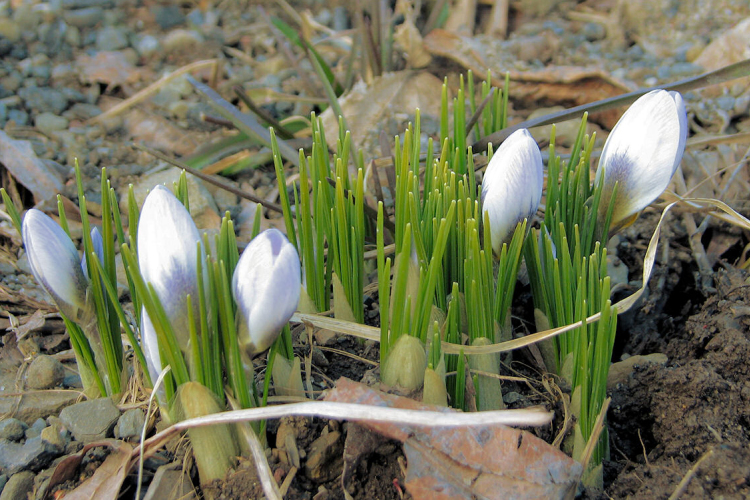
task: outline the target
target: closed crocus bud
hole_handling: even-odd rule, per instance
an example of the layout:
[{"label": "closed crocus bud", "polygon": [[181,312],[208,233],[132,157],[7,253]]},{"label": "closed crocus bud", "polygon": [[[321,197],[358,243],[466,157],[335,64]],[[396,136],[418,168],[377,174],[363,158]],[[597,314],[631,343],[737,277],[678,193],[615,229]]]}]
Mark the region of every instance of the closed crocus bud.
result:
[{"label": "closed crocus bud", "polygon": [[188,211],[170,191],[163,186],[157,186],[147,196],[140,214],[137,239],[139,269],[145,281],[152,284],[162,304],[182,350],[186,350],[189,338],[187,307],[186,297],[189,293],[194,303],[194,311],[198,311],[197,243],[200,239],[200,235]]},{"label": "closed crocus bud", "polygon": [[244,250],[234,272],[232,286],[240,317],[239,336],[240,343],[250,355],[267,350],[296,310],[300,298],[301,280],[299,256],[295,248],[279,230],[269,229],[256,236]]},{"label": "closed crocus bud", "polygon": [[22,225],[22,234],[31,270],[38,283],[42,285],[51,296],[62,313],[72,320],[80,323],[88,321],[90,310],[87,304],[87,293],[88,281],[82,270],[78,251],[68,235],[53,219],[37,209],[30,209],[25,215]]},{"label": "closed crocus bud", "polygon": [[517,225],[525,219],[531,219],[537,211],[541,198],[543,183],[543,167],[541,154],[538,145],[526,129],[520,129],[509,136],[495,152],[487,168],[482,184],[481,196],[483,213],[488,213],[491,227],[492,246],[495,253],[499,254],[503,244],[509,242]]},{"label": "closed crocus bud", "polygon": [[654,90],[639,98],[625,113],[617,123],[605,143],[600,159],[596,177],[596,183],[604,182],[600,208],[600,221],[605,214],[616,182],[617,190],[610,228],[612,233],[632,223],[640,212],[656,199],[667,187],[682,158],[687,136],[687,114],[680,93]]}]

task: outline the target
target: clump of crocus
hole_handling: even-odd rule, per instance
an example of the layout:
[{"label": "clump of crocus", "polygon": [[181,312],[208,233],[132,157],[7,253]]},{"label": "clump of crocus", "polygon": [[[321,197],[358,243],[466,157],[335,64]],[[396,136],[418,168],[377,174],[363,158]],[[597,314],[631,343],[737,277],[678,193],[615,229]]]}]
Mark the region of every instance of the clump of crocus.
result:
[{"label": "clump of crocus", "polygon": [[240,318],[237,338],[248,354],[255,354],[267,350],[294,313],[299,302],[301,286],[301,269],[298,254],[295,248],[281,232],[275,229],[269,229],[256,236],[244,250],[235,269],[232,282],[232,287]]},{"label": "clump of crocus", "polygon": [[[140,214],[137,239],[139,268],[145,282],[152,284],[183,352],[187,352],[189,337],[187,306],[187,295],[191,296],[194,311],[198,310],[197,244],[200,240],[200,235],[189,213],[182,203],[164,186],[157,186],[147,196]],[[150,365],[157,369],[157,374],[161,369],[158,353],[158,346],[151,343],[156,339],[155,335],[143,334],[143,348]],[[149,319],[144,316],[142,324],[149,325]]]},{"label": "clump of crocus", "polygon": [[482,184],[481,196],[483,213],[487,213],[490,221],[493,251],[498,255],[504,243],[508,243],[517,225],[525,219],[531,219],[537,211],[541,198],[543,183],[543,167],[541,154],[538,146],[528,130],[520,129],[509,136],[495,152],[487,168]]},{"label": "clump of crocus", "polygon": [[641,211],[656,199],[667,187],[682,158],[687,138],[687,116],[683,100],[680,93],[654,90],[641,97],[630,107],[616,124],[605,143],[600,159],[595,182],[603,183],[602,200],[600,204],[600,221],[605,217],[616,183],[617,188],[610,230],[614,232],[632,223]]},{"label": "clump of crocus", "polygon": [[75,246],[69,236],[53,219],[37,209],[30,209],[25,215],[22,225],[22,235],[30,267],[35,278],[50,295],[62,313],[71,320],[78,322],[88,321],[93,311],[87,300],[88,280],[81,267],[81,259]]}]

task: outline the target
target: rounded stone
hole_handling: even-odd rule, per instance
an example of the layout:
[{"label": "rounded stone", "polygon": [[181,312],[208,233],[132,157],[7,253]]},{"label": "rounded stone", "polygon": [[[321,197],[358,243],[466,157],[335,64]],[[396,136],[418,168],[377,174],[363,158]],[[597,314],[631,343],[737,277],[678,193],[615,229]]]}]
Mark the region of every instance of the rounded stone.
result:
[{"label": "rounded stone", "polygon": [[66,407],[60,414],[60,419],[68,430],[72,433],[77,441],[90,442],[112,436],[112,431],[121,414],[110,398],[101,398],[76,404]]},{"label": "rounded stone", "polygon": [[64,12],[63,18],[68,24],[77,28],[82,28],[93,27],[103,19],[103,11],[101,7],[95,6],[86,8],[71,10]]},{"label": "rounded stone", "polygon": [[14,418],[8,418],[0,422],[0,438],[12,441],[18,441],[22,439],[28,426],[24,422]]},{"label": "rounded stone", "polygon": [[65,371],[63,366],[59,361],[52,357],[47,355],[39,355],[32,361],[27,370],[26,375],[26,384],[29,389],[34,389],[39,390],[52,388],[61,384],[65,375]]},{"label": "rounded stone", "polygon": [[115,437],[121,439],[132,440],[134,439],[139,440],[142,429],[145,423],[145,416],[142,410],[138,408],[133,408],[124,412],[120,417],[114,431]]},{"label": "rounded stone", "polygon": [[127,36],[124,30],[112,26],[108,26],[98,31],[96,37],[96,42],[95,42],[97,50],[108,51],[116,51],[128,47],[129,44]]},{"label": "rounded stone", "polygon": [[22,471],[11,476],[0,494],[0,500],[14,500],[23,498],[27,498],[28,493],[32,492],[34,484],[34,480],[35,474],[30,471]]}]

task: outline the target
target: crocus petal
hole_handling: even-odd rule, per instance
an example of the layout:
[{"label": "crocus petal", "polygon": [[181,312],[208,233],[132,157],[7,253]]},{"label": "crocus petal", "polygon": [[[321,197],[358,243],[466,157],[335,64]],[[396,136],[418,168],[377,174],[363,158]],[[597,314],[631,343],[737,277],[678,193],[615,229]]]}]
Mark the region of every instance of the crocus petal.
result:
[{"label": "crocus petal", "polygon": [[641,97],[630,107],[616,124],[605,143],[599,163],[600,167],[597,172],[596,183],[604,182],[600,214],[606,211],[616,182],[618,186],[611,226],[613,230],[620,228],[656,199],[667,188],[684,152],[687,135],[687,114],[680,93],[654,90]]},{"label": "crocus petal", "polygon": [[497,253],[501,251],[503,243],[510,239],[517,224],[525,219],[531,219],[537,211],[541,198],[543,183],[543,167],[541,154],[538,146],[527,129],[520,129],[509,136],[495,152],[487,168],[482,184],[481,196],[483,213],[487,211],[490,220],[493,250]]},{"label": "crocus petal", "polygon": [[[91,236],[93,249],[99,260],[103,265],[104,261],[104,255],[103,240],[101,234],[95,226],[90,232]],[[81,260],[81,267],[83,272],[87,279],[89,278],[88,273],[87,256],[84,254]]]},{"label": "crocus petal", "polygon": [[141,313],[141,344],[149,373],[154,384],[162,368],[158,345],[157,334],[152,322],[146,311],[144,306]]},{"label": "crocus petal", "polygon": [[51,218],[37,209],[30,209],[25,215],[22,226],[22,234],[31,270],[38,283],[49,293],[62,313],[72,320],[79,322],[83,321],[90,310],[86,304],[86,294],[88,282],[81,268],[79,255],[75,246],[63,229]]},{"label": "crocus petal", "polygon": [[200,239],[200,235],[189,213],[174,195],[165,186],[157,186],[147,196],[140,214],[137,239],[139,267],[144,280],[152,284],[163,306],[181,347],[185,349],[189,339],[187,316],[186,296],[190,294],[195,303],[194,311],[198,311],[197,250],[197,243]]},{"label": "crocus petal", "polygon": [[268,349],[295,311],[299,302],[301,285],[299,257],[295,248],[279,230],[269,228],[253,239],[243,252],[234,273],[232,285],[234,297],[237,303],[241,321],[239,336],[241,343],[251,355]]}]

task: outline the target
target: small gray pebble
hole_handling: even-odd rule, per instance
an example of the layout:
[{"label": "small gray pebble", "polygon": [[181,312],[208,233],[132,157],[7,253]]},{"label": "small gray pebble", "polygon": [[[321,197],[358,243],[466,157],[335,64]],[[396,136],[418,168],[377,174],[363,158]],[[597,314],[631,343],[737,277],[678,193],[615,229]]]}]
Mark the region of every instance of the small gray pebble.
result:
[{"label": "small gray pebble", "polygon": [[65,371],[63,365],[56,359],[47,355],[42,354],[33,359],[26,372],[26,384],[28,388],[38,390],[49,389],[58,386],[63,382],[65,375]]},{"label": "small gray pebble", "polygon": [[84,28],[93,27],[103,19],[103,11],[101,7],[96,6],[85,8],[65,11],[63,14],[63,19],[70,25],[79,28]]},{"label": "small gray pebble", "polygon": [[96,41],[95,43],[97,50],[106,51],[114,51],[126,48],[129,44],[128,39],[123,29],[109,26],[98,31],[96,35]]},{"label": "small gray pebble", "polygon": [[725,111],[732,111],[735,106],[735,98],[731,96],[725,95],[727,96],[722,96],[718,97],[715,101],[717,106],[721,109]]},{"label": "small gray pebble", "polygon": [[25,432],[28,427],[24,422],[14,418],[8,418],[0,422],[0,439],[7,439],[11,441],[18,441],[25,437]]},{"label": "small gray pebble", "polygon": [[28,494],[33,490],[35,473],[29,471],[23,471],[12,475],[5,485],[0,496],[0,500],[15,500],[26,499]]},{"label": "small gray pebble", "polygon": [[138,408],[126,410],[119,419],[115,429],[115,437],[120,439],[129,440],[139,440],[142,429],[145,423],[145,416],[142,410]]}]

